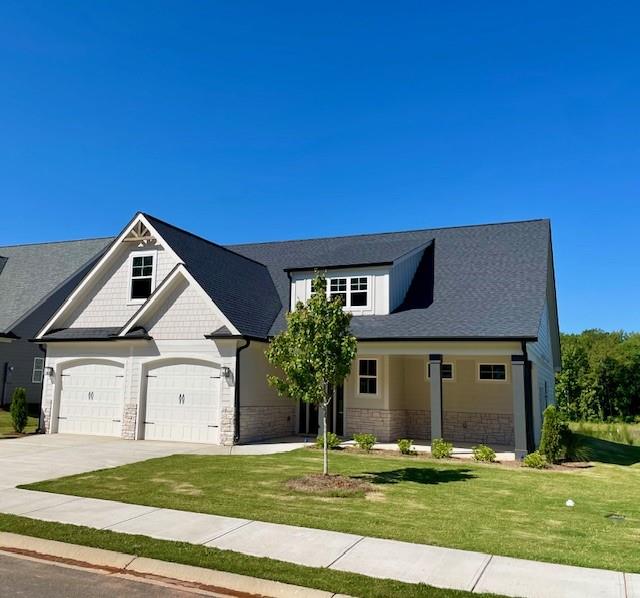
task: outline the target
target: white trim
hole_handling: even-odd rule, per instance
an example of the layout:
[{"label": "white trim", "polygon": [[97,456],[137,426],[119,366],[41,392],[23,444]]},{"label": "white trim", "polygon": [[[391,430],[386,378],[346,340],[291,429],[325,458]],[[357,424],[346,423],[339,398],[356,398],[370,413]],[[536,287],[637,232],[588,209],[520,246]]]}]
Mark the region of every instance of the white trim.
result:
[{"label": "white trim", "polygon": [[[356,368],[356,386],[354,394],[356,398],[372,399],[381,397],[380,386],[381,379],[380,370],[380,357],[357,357]],[[376,393],[360,393],[360,361],[376,361],[376,375],[374,376],[367,375],[361,376],[369,379],[374,378],[376,381]]]},{"label": "white trim", "polygon": [[[440,365],[442,373],[442,366],[446,365],[450,365],[451,367],[452,376],[450,378],[446,378],[441,375],[442,381],[447,382],[455,382],[455,371],[456,369],[454,361],[443,361]],[[426,380],[430,380],[430,362],[427,358],[426,364],[425,371]]]},{"label": "white trim", "polygon": [[[483,383],[504,383],[509,382],[509,375],[508,368],[506,363],[494,362],[480,361],[476,361],[476,381]],[[500,366],[504,367],[505,373],[505,379],[484,379],[480,377],[480,367],[483,365],[496,366]]]},{"label": "white trim", "polygon": [[155,230],[141,213],[138,213],[112,244],[110,248],[96,264],[53,315],[47,322],[42,329],[35,337],[39,339],[47,333],[53,325],[69,308],[74,302],[77,297],[98,274],[114,254],[115,252],[119,250],[124,239],[131,231],[138,222],[142,222],[152,234],[159,244],[174,258],[177,263],[184,263]]},{"label": "white trim", "polygon": [[[126,301],[127,305],[141,305],[145,303],[153,293],[157,286],[158,249],[151,249],[151,250],[141,251],[132,251],[129,255],[129,272],[127,296]],[[137,277],[140,278],[151,278],[151,292],[149,297],[135,299],[131,297],[132,292],[133,274],[133,260],[138,257],[152,257],[152,273],[150,277]]]},{"label": "white trim", "polygon": [[[32,384],[41,384],[44,378],[45,358],[43,357],[34,357],[33,361],[32,374],[32,378],[31,380]],[[35,380],[36,372],[39,372],[40,377],[39,380]],[[36,363],[39,361],[42,363],[40,367],[36,367]]]},{"label": "white trim", "polygon": [[[348,301],[343,306],[344,310],[357,315],[361,312],[368,312],[374,309],[374,303],[375,277],[370,274],[336,274],[332,276],[326,276],[326,293],[327,299],[331,299],[332,294],[330,289],[332,280],[342,279],[346,279],[346,289],[345,293]],[[357,278],[365,278],[367,286],[367,304],[360,306],[351,306],[351,280]],[[314,277],[307,279],[307,297],[311,298],[312,292],[312,284]],[[295,299],[295,281],[292,281],[291,287],[292,291],[292,300]],[[353,291],[357,293],[362,291]]]}]

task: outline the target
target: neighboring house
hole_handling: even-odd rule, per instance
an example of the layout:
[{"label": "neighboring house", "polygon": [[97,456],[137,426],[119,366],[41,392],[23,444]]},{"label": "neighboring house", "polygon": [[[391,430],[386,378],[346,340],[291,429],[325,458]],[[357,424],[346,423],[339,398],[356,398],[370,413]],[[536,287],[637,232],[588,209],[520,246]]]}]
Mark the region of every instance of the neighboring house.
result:
[{"label": "neighboring house", "polygon": [[25,387],[29,404],[40,404],[45,362],[44,347],[28,341],[33,338],[87,272],[113,238],[0,247],[0,406],[8,406],[15,387]]},{"label": "neighboring house", "polygon": [[137,214],[37,335],[37,342],[47,346],[43,407],[47,431],[110,435],[133,439],[175,440],[230,444],[298,433],[316,435],[319,415],[307,406],[278,396],[267,384],[268,364],[263,353],[271,337],[284,329],[286,312],[309,297],[315,269],[326,271],[329,296],[340,295],[353,315],[352,329],[359,342],[352,374],[337,391],[330,413],[331,430],[348,437],[357,432],[372,432],[381,441],[443,437],[448,440],[510,447],[520,455],[533,448],[540,434],[542,410],[554,400],[554,372],[560,368],[559,338],[550,226],[548,220],[222,247],[143,213]]}]

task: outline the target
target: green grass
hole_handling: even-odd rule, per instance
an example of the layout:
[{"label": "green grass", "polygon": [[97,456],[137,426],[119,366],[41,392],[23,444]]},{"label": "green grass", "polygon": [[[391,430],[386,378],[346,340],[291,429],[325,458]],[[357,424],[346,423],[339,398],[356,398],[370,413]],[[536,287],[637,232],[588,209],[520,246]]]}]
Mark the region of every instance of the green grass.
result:
[{"label": "green grass", "polygon": [[234,552],[180,542],[173,542],[65,524],[39,521],[19,516],[0,514],[0,531],[8,532],[111,550],[133,555],[224,571],[287,583],[365,598],[386,598],[390,596],[398,596],[404,598],[469,598],[473,596],[490,596],[486,594],[480,595],[468,592],[436,588],[422,584],[412,584],[388,580],[375,579],[361,575],[319,568],[306,567],[269,559],[253,557]]},{"label": "green grass", "polygon": [[569,425],[573,431],[583,435],[628,445],[633,446],[640,446],[640,423],[633,424],[621,422],[602,423],[582,422],[574,422]]},{"label": "green grass", "polygon": [[[0,439],[4,437],[15,437],[19,435],[14,430],[11,418],[9,411],[2,408],[0,411]],[[38,424],[38,418],[36,417],[29,416],[27,426],[24,431],[25,434],[32,433],[36,431]]]},{"label": "green grass", "polygon": [[[640,572],[640,500],[640,465],[597,464],[591,468],[564,472],[531,470],[479,464],[442,462],[425,458],[364,455],[336,451],[331,454],[332,472],[368,478],[377,490],[363,498],[330,498],[296,493],[286,488],[286,480],[321,470],[321,451],[303,448],[290,453],[267,456],[208,456],[180,455],[29,485],[33,489],[310,527],[429,544],[481,551],[494,554],[576,565]],[[617,449],[620,462],[640,461],[636,448],[588,439],[595,444],[593,450],[613,460]],[[625,520],[617,522],[606,517],[613,513],[625,515]],[[577,503],[573,509],[564,505],[569,497]]]}]

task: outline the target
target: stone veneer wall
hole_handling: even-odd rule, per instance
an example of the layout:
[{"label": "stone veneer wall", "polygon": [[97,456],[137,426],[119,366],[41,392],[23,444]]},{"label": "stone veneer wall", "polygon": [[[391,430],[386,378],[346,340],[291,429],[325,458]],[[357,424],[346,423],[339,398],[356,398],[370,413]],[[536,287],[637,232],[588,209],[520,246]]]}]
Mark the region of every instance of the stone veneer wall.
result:
[{"label": "stone veneer wall", "polygon": [[134,440],[136,436],[137,410],[137,404],[128,404],[124,406],[123,415],[121,437],[125,439]]},{"label": "stone veneer wall", "polygon": [[44,433],[49,433],[51,428],[51,408],[50,404],[42,408],[42,424]]},{"label": "stone veneer wall", "polygon": [[445,411],[444,416],[443,437],[449,441],[468,442],[514,446],[514,423],[512,414],[474,413]]},{"label": "stone veneer wall", "polygon": [[279,406],[245,406],[240,408],[240,441],[245,442],[262,440],[270,438],[283,437],[290,436],[295,433],[295,421],[296,403],[292,403]]},{"label": "stone veneer wall", "polygon": [[233,407],[223,407],[221,415],[220,426],[220,444],[229,446],[233,444],[234,430],[234,411]]},{"label": "stone veneer wall", "polygon": [[[351,437],[354,433],[373,433],[380,442],[394,442],[400,438],[430,439],[431,413],[425,410],[392,410],[358,409],[348,408],[346,412],[347,437]],[[512,414],[469,413],[445,411],[444,416],[443,437],[448,441],[458,442],[481,443],[514,446],[514,427]]]}]

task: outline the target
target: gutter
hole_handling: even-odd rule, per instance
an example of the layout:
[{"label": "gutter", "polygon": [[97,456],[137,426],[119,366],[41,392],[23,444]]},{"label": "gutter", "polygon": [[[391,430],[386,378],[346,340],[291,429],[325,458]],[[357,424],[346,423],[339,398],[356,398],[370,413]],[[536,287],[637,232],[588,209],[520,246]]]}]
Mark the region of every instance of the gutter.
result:
[{"label": "gutter", "polygon": [[241,352],[251,344],[251,338],[245,338],[245,344],[236,348],[235,386],[234,391],[234,428],[233,445],[238,444],[240,439],[240,367],[241,361],[240,357]]}]

